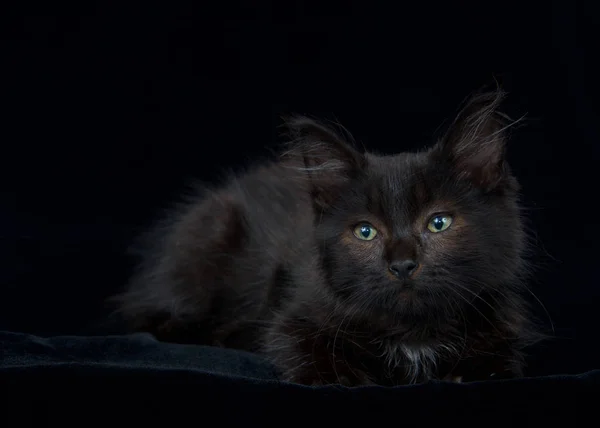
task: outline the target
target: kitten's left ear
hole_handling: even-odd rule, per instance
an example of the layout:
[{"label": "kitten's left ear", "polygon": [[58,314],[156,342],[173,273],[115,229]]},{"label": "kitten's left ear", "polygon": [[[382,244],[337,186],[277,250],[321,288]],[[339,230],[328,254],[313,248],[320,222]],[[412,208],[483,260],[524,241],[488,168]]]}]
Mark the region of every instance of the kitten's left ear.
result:
[{"label": "kitten's left ear", "polygon": [[493,190],[502,184],[507,177],[508,173],[505,158],[506,137],[505,132],[509,125],[508,118],[497,110],[505,95],[502,91],[495,91],[472,96],[466,103],[442,140],[434,149],[434,153],[441,156],[443,160],[449,161],[456,174],[462,178],[469,178],[474,185],[487,191]]}]

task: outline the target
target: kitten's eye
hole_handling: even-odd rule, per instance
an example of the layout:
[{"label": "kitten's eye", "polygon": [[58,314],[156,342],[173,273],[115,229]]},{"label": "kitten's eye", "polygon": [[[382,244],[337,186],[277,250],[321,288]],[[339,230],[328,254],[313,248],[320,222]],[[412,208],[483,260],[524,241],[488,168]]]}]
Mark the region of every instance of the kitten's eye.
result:
[{"label": "kitten's eye", "polygon": [[433,217],[430,221],[427,226],[428,230],[434,233],[442,232],[449,228],[453,220],[451,216],[445,215],[440,215]]},{"label": "kitten's eye", "polygon": [[370,240],[374,239],[377,234],[377,230],[372,226],[370,224],[364,223],[359,225],[353,230],[354,234],[358,239],[370,241]]}]

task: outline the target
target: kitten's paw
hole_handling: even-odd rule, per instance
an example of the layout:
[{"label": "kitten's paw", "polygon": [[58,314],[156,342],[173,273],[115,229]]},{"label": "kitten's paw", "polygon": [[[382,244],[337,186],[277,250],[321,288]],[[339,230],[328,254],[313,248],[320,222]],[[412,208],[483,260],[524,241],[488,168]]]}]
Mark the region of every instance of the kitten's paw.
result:
[{"label": "kitten's paw", "polygon": [[347,376],[342,375],[338,377],[338,384],[339,384],[346,387],[350,387],[355,386]]},{"label": "kitten's paw", "polygon": [[451,374],[449,374],[441,380],[453,383],[462,383],[463,376],[455,376]]},{"label": "kitten's paw", "polygon": [[355,369],[345,375],[339,375],[336,383],[346,387],[376,386],[377,385],[367,374],[359,370]]}]

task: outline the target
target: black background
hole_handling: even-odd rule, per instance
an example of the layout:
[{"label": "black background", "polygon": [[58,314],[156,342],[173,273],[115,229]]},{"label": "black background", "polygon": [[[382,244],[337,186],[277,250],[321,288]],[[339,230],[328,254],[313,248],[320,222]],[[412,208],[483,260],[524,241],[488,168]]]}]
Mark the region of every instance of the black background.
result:
[{"label": "black background", "polygon": [[[297,112],[338,120],[369,148],[391,153],[430,144],[467,94],[496,79],[510,93],[505,110],[515,118],[527,113],[526,123],[515,132],[509,146],[510,161],[523,186],[529,224],[536,236],[539,268],[531,289],[544,304],[555,326],[557,339],[539,350],[532,360],[531,373],[573,373],[599,367],[597,308],[600,302],[596,245],[600,227],[597,205],[599,160],[597,35],[598,7],[591,2],[487,2],[453,1],[416,4],[348,1],[287,2],[123,2],[111,1],[19,6],[2,16],[0,102],[1,112],[0,309],[0,329],[47,335],[91,333],[93,324],[106,315],[103,300],[123,286],[132,264],[124,254],[128,244],[178,192],[191,176],[215,181],[222,171],[267,154],[277,141],[281,114]],[[541,316],[548,318],[540,305],[536,305]]]}]

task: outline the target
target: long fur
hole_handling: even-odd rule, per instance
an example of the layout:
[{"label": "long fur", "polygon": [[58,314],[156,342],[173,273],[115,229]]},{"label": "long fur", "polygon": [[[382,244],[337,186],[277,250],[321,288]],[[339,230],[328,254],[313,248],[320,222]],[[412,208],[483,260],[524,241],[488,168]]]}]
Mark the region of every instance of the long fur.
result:
[{"label": "long fur", "polygon": [[[282,380],[307,384],[394,385],[437,379],[487,379],[490,375],[520,376],[523,372],[526,347],[541,337],[528,309],[526,280],[529,269],[524,257],[528,244],[519,203],[519,186],[505,159],[507,118],[497,111],[504,96],[502,92],[478,94],[467,101],[442,139],[421,152],[381,156],[359,150],[349,137],[308,117],[289,117],[286,122],[289,140],[276,160],[259,164],[213,188],[205,188],[176,209],[143,241],[140,266],[125,291],[113,299],[132,330],[150,331],[161,340],[232,347],[262,353],[279,368]],[[437,234],[427,229],[428,222],[440,213],[454,219],[449,228]],[[418,267],[405,276],[390,273],[390,265],[407,260]],[[371,241],[359,240],[353,230],[367,223],[378,232]]]}]

